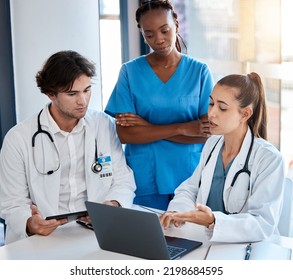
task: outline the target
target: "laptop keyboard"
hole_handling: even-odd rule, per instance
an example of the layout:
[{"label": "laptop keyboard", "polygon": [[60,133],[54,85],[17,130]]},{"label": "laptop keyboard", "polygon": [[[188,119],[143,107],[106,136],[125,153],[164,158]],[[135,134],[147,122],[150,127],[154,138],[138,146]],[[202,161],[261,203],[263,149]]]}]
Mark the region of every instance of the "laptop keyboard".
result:
[{"label": "laptop keyboard", "polygon": [[183,252],[187,250],[184,248],[176,247],[168,245],[167,247],[169,254],[170,258],[173,259],[180,255]]}]

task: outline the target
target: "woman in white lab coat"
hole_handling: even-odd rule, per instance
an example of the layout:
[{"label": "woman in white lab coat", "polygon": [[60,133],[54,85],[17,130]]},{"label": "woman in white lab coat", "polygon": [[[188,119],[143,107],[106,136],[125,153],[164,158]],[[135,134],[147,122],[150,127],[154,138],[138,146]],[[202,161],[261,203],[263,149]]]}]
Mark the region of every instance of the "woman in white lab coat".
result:
[{"label": "woman in white lab coat", "polygon": [[131,207],[136,189],[132,170],[127,166],[122,147],[116,133],[115,124],[111,118],[104,113],[88,109],[91,93],[91,78],[95,73],[94,65],[76,52],[70,51],[62,51],[49,58],[43,68],[37,75],[38,87],[48,96],[51,101],[40,113],[16,125],[6,134],[0,154],[0,205],[1,215],[7,224],[6,243],[18,240],[32,234],[48,235],[60,225],[67,222],[67,219],[55,220],[44,220],[48,216],[86,210],[85,204],[86,200],[108,204],[116,206]]},{"label": "woman in white lab coat", "polygon": [[178,226],[185,222],[192,222],[207,227],[206,232],[211,241],[224,242],[235,242],[258,241],[269,238],[274,234],[278,234],[277,226],[282,205],[283,185],[285,176],[284,161],[279,151],[267,141],[267,124],[265,95],[260,77],[255,72],[247,75],[230,75],[223,78],[216,84],[211,95],[208,114],[211,132],[214,136],[210,137],[204,147],[199,165],[191,177],[181,184],[176,190],[174,199],[170,203],[167,212],[160,217],[162,225],[166,228],[171,224]]}]

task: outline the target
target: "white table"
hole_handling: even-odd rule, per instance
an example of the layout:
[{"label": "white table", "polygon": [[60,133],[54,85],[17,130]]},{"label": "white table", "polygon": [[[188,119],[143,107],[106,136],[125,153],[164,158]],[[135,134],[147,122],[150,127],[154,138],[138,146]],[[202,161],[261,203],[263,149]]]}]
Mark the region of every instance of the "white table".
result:
[{"label": "white table", "polygon": [[[97,241],[94,232],[79,225],[73,222],[58,227],[50,236],[41,236],[37,235],[8,244],[4,246],[0,247],[0,259],[16,259],[14,260],[25,259],[33,260],[40,259],[44,260],[55,259],[87,259],[108,260],[113,259],[118,260],[133,259],[137,259],[137,258],[130,256],[111,252],[100,249]],[[203,239],[203,227],[195,226],[187,224],[179,229],[170,229],[166,232],[168,235],[179,236],[191,239],[195,239],[204,242],[208,242]],[[207,249],[207,245],[204,245],[185,256],[184,259],[204,259]]]},{"label": "white table", "polygon": [[[81,226],[74,222],[72,222],[59,227],[50,236],[43,236],[35,235],[7,245],[0,247],[0,260],[20,260],[24,259],[31,260],[35,260],[39,259],[44,260],[118,260],[127,260],[138,259],[135,257],[111,252],[100,249],[97,241],[94,232]],[[204,233],[205,229],[204,227],[189,223],[187,223],[180,228],[169,228],[165,233],[165,235],[176,236],[203,242],[202,246],[191,252],[182,258],[184,260],[203,260],[207,252],[210,243]],[[293,238],[281,237],[274,240],[274,243],[293,249]]]}]

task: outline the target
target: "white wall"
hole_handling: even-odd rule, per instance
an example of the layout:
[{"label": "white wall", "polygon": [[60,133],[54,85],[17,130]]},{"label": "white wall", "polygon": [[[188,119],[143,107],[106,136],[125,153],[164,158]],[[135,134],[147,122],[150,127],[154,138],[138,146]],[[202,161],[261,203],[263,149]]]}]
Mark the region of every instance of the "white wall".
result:
[{"label": "white wall", "polygon": [[16,100],[16,106],[17,122],[26,118],[39,111],[49,100],[45,95],[40,92],[36,85],[35,78],[37,71],[41,69],[42,65],[49,56],[54,53],[61,50],[74,50],[85,56],[96,63],[97,71],[97,78],[94,82],[90,107],[98,109],[101,109],[101,91],[99,41],[99,9],[98,0],[11,0],[11,16],[14,69]]}]

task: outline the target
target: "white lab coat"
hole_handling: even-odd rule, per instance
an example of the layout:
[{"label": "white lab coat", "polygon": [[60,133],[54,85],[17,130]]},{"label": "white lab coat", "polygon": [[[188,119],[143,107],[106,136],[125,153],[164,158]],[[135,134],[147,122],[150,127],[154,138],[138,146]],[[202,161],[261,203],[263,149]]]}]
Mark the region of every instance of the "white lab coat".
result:
[{"label": "white lab coat", "polygon": [[[0,156],[0,205],[1,215],[7,222],[6,243],[11,242],[26,237],[26,224],[27,220],[31,215],[30,204],[35,204],[41,212],[43,217],[58,214],[59,192],[61,168],[50,175],[42,175],[37,172],[33,159],[32,142],[32,136],[37,130],[37,115],[24,121],[11,129],[5,137]],[[109,116],[102,112],[93,111],[89,110],[85,117],[86,128],[85,137],[85,176],[88,200],[101,203],[107,200],[118,200],[123,207],[131,207],[135,195],[134,192],[136,188],[132,170],[127,166],[121,144],[117,136],[114,122]],[[97,143],[97,152],[106,156],[111,156],[113,172],[112,176],[100,178],[100,175],[95,173],[91,170],[91,166],[95,160],[95,138]],[[56,154],[50,150],[54,146],[48,142],[49,138],[43,135],[37,138],[42,140],[35,147],[36,162],[39,159],[46,159],[45,162],[56,162]],[[41,113],[40,122],[44,130],[48,130],[48,119],[44,111]]]},{"label": "white lab coat", "polygon": [[[249,196],[246,204],[241,213],[229,215],[216,211],[213,212],[215,217],[215,225],[213,230],[205,229],[210,241],[223,242],[237,242],[258,241],[269,238],[278,232],[277,227],[282,205],[283,187],[285,174],[284,161],[279,151],[272,145],[266,141],[260,138],[254,138],[254,142],[248,166],[251,173],[249,182],[248,176],[242,175],[237,180],[231,192],[231,183],[236,172],[243,168],[248,153],[252,135],[249,129],[248,129],[240,151],[234,160],[226,177],[223,194],[223,199],[226,211],[230,213],[238,212],[244,203],[247,196],[248,180],[251,187]],[[215,167],[220,149],[223,144],[223,136],[211,136],[204,146],[200,162],[192,176],[185,181],[176,189],[174,198],[169,205],[168,210],[181,212],[193,210],[196,202],[206,205],[209,194]],[[221,137],[207,164],[207,159],[219,137]],[[201,184],[199,188],[199,180],[201,180]]]}]

